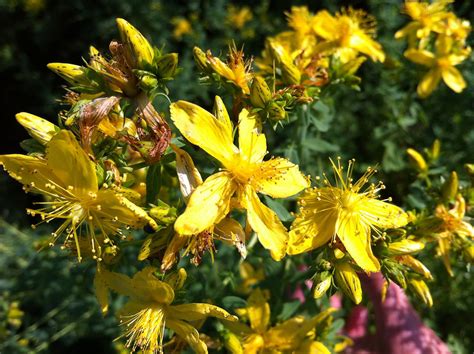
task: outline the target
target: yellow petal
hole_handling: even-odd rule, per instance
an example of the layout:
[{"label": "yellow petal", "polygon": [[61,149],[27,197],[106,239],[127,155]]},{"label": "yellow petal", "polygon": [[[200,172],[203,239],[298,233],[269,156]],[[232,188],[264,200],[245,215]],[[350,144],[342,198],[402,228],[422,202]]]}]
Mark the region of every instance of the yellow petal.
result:
[{"label": "yellow petal", "polygon": [[367,223],[383,228],[396,228],[404,226],[408,223],[408,215],[400,208],[392,204],[371,198],[364,198],[361,202],[360,210],[362,219]]},{"label": "yellow petal", "polygon": [[322,10],[317,13],[314,18],[314,22],[313,29],[317,35],[327,40],[334,39],[335,35],[336,35],[335,30],[338,24],[336,18],[330,14],[327,10]]},{"label": "yellow petal", "polygon": [[199,146],[209,154],[223,163],[226,161],[231,160],[236,148],[233,144],[233,138],[228,129],[221,121],[217,119],[211,114],[202,108],[194,104],[184,101],[179,101],[171,105],[171,118],[176,126],[184,137],[192,143]]},{"label": "yellow petal", "polygon": [[0,155],[0,162],[11,177],[26,186],[31,187],[32,191],[44,190],[47,183],[59,184],[60,188],[55,192],[60,193],[67,193],[67,192],[59,179],[47,165],[45,160],[35,157],[18,154],[13,154],[9,155]]},{"label": "yellow petal", "polygon": [[380,270],[380,265],[378,261],[374,256],[371,249],[370,240],[370,228],[361,222],[359,214],[344,214],[339,217],[337,228],[337,234],[347,251],[358,265],[360,267],[367,272],[375,272]]},{"label": "yellow petal", "polygon": [[405,26],[401,29],[396,32],[394,37],[397,39],[399,39],[404,37],[408,35],[416,33],[416,32],[420,27],[420,25],[416,22],[410,22],[409,24]]},{"label": "yellow petal", "polygon": [[252,334],[244,338],[245,339],[243,345],[244,353],[249,354],[256,354],[261,353],[261,351],[265,346],[264,340],[261,335],[257,334]]},{"label": "yellow petal", "polygon": [[227,215],[230,209],[230,200],[235,191],[236,186],[228,172],[224,171],[215,174],[207,178],[202,185],[195,189],[191,196],[187,207],[184,213],[178,217],[175,223],[175,228],[176,232],[185,235],[197,234],[207,229],[221,220]]},{"label": "yellow petal", "polygon": [[266,194],[274,198],[285,198],[298,193],[310,185],[309,180],[300,171],[298,166],[283,158],[273,158],[260,164],[259,172],[254,175],[254,182],[256,190],[261,193]]},{"label": "yellow petal", "polygon": [[226,130],[226,134],[232,136],[233,134],[233,125],[230,119],[230,117],[223,101],[220,96],[215,96],[215,98],[213,110],[214,116],[221,122],[222,122]]},{"label": "yellow petal", "polygon": [[229,314],[228,312],[221,308],[217,306],[209,304],[203,303],[192,303],[186,304],[178,305],[170,307],[169,312],[169,316],[175,319],[190,321],[196,321],[204,319],[208,317],[213,317],[225,320],[232,321],[238,321],[237,317]]},{"label": "yellow petal", "polygon": [[269,323],[270,317],[270,306],[266,301],[261,290],[258,288],[253,291],[248,299],[247,303],[247,307],[248,315],[251,326],[252,329],[259,333],[263,333],[267,328]]},{"label": "yellow petal", "polygon": [[463,91],[466,87],[467,85],[462,75],[457,68],[450,66],[451,67],[444,68],[441,70],[441,74],[443,79],[447,86],[451,88],[454,92],[459,93]]},{"label": "yellow petal", "polygon": [[141,299],[143,301],[153,301],[164,304],[169,304],[173,302],[174,298],[174,290],[168,283],[161,281],[154,275],[156,268],[148,266],[135,274],[132,279],[132,287],[135,294],[133,297],[137,300]]},{"label": "yellow petal", "polygon": [[384,62],[385,58],[385,55],[380,44],[361,31],[356,31],[350,38],[350,42],[349,46],[369,56],[372,60],[377,61]]},{"label": "yellow petal", "polygon": [[108,293],[108,289],[106,284],[103,280],[101,276],[101,273],[99,268],[97,268],[94,279],[94,286],[95,294],[101,308],[101,312],[104,314],[107,313],[109,306]]},{"label": "yellow petal", "polygon": [[172,144],[171,145],[170,145],[175,152],[176,156],[176,169],[180,186],[181,192],[186,202],[193,191],[193,190],[203,183],[202,178],[199,172],[195,166],[193,161],[190,155],[185,151]]},{"label": "yellow petal", "polygon": [[200,340],[199,336],[199,332],[192,326],[182,321],[169,319],[166,323],[166,326],[173,330],[180,337],[186,341],[189,345],[195,352],[197,354],[207,354],[208,352],[206,344]]},{"label": "yellow petal", "polygon": [[426,50],[414,49],[407,49],[409,50],[405,51],[404,56],[411,61],[416,63],[422,65],[430,67],[434,65],[435,61],[435,57],[433,53]]},{"label": "yellow petal", "polygon": [[441,73],[439,69],[438,68],[434,68],[427,72],[422,79],[418,85],[417,90],[418,94],[421,98],[425,98],[429,96],[434,90],[438,85],[441,78]]},{"label": "yellow petal", "polygon": [[282,259],[286,252],[288,238],[288,234],[286,229],[274,212],[263,204],[259,199],[256,193],[248,186],[245,192],[244,199],[244,206],[247,211],[247,219],[251,227],[256,233],[259,240],[263,247],[270,250],[272,258],[277,261]]},{"label": "yellow petal", "polygon": [[239,133],[239,146],[240,154],[244,160],[254,163],[257,163],[262,161],[267,152],[266,138],[261,129],[261,124],[258,115],[251,114],[244,108],[239,115],[239,123],[238,127]]},{"label": "yellow petal", "polygon": [[72,133],[66,130],[60,130],[51,140],[47,145],[46,154],[46,158],[48,166],[62,182],[65,187],[72,186],[76,195],[97,191],[98,187],[98,183],[94,164],[79,144]]},{"label": "yellow petal", "polygon": [[438,243],[438,252],[441,256],[443,263],[444,264],[446,269],[450,276],[453,276],[454,274],[452,270],[450,258],[450,252],[451,246],[449,238],[439,238]]},{"label": "yellow petal", "polygon": [[303,341],[296,351],[293,351],[294,354],[329,354],[331,353],[327,347],[322,343],[317,341],[313,341],[309,339],[308,339],[304,341]]},{"label": "yellow petal", "polygon": [[241,256],[241,257],[245,259],[247,255],[247,251],[245,243],[246,239],[246,234],[240,223],[233,219],[227,217],[223,219],[218,223],[214,229],[214,238],[230,243],[233,245],[235,245]]}]

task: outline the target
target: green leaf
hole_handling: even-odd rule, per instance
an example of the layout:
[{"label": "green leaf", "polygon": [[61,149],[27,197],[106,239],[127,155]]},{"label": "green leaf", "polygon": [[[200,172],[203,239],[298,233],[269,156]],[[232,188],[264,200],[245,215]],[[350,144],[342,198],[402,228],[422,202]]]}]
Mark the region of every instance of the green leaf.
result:
[{"label": "green leaf", "polygon": [[156,164],[149,166],[147,173],[146,180],[147,191],[146,196],[146,200],[147,204],[156,204],[157,198],[160,191],[161,185],[162,176],[161,171],[161,163],[156,163]]},{"label": "green leaf", "polygon": [[334,113],[329,106],[321,101],[317,101],[316,103],[311,106],[310,115],[311,119],[317,130],[321,132],[327,132],[330,128],[331,123],[334,118]]},{"label": "green leaf", "polygon": [[245,300],[239,297],[235,296],[227,296],[223,298],[222,299],[222,303],[223,307],[227,309],[234,308],[239,308],[246,307],[247,304]]},{"label": "green leaf", "polygon": [[309,138],[305,140],[302,144],[302,145],[312,151],[317,152],[338,152],[340,147],[320,138],[315,137],[313,138]]},{"label": "green leaf", "polygon": [[284,303],[283,306],[282,310],[279,316],[278,315],[278,320],[283,321],[284,321],[290,318],[298,309],[301,304],[300,300],[295,300],[295,301]]},{"label": "green leaf", "polygon": [[281,201],[277,200],[275,200],[267,196],[264,196],[265,203],[278,215],[279,219],[283,222],[288,222],[292,220],[293,218],[288,210],[283,206]]}]

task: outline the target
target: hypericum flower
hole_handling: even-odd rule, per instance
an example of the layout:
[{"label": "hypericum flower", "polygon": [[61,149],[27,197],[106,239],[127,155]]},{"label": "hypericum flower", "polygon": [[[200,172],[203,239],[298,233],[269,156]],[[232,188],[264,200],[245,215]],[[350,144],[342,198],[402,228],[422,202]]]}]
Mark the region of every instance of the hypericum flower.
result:
[{"label": "hypericum flower", "polygon": [[400,208],[387,202],[391,199],[378,200],[378,192],[386,187],[381,182],[364,187],[376,170],[369,167],[366,172],[357,182],[353,183],[352,174],[354,160],[349,161],[348,169],[345,174],[338,158],[337,166],[331,159],[336,184],[334,187],[325,176],[323,187],[308,189],[299,199],[300,210],[291,228],[288,254],[297,254],[321,247],[329,243],[336,243],[338,239],[358,266],[367,272],[374,272],[380,269],[380,263],[371,251],[371,233],[375,232],[378,236],[382,235],[381,229],[403,227],[408,221],[406,213]]},{"label": "hypericum flower", "polygon": [[171,20],[171,22],[174,26],[173,33],[173,37],[178,40],[181,40],[183,36],[192,33],[192,26],[190,22],[185,18],[180,17],[176,17]]},{"label": "hypericum flower", "polygon": [[44,195],[47,199],[43,202],[37,202],[44,207],[36,210],[27,209],[32,216],[40,215],[44,222],[49,222],[55,219],[64,219],[63,223],[52,235],[51,246],[60,237],[63,232],[67,234],[65,244],[70,240],[74,240],[77,250],[78,260],[81,260],[79,237],[86,237],[96,258],[100,261],[101,249],[104,244],[114,245],[111,237],[117,234],[122,235],[121,231],[122,227],[142,227],[148,223],[156,227],[155,222],[149,217],[145,211],[128,200],[119,193],[112,189],[99,189],[94,163],[90,159],[78,143],[71,132],[61,129],[46,145],[46,154],[44,158],[17,154],[0,156],[0,162],[11,176],[24,185],[25,190]]},{"label": "hypericum flower", "polygon": [[462,75],[455,66],[459,64],[467,58],[470,54],[470,48],[465,48],[458,52],[453,52],[453,39],[444,35],[440,35],[436,42],[436,54],[423,49],[408,49],[404,54],[406,58],[418,64],[426,66],[430,69],[423,77],[418,85],[417,90],[419,96],[426,99],[436,88],[442,78],[446,85],[451,88],[454,92],[458,93],[462,92],[467,85]]},{"label": "hypericum flower", "polygon": [[[182,248],[185,248],[183,256],[189,253],[193,255],[191,262],[196,265],[200,265],[203,254],[207,251],[214,252],[214,239],[221,240],[236,246],[244,259],[246,255],[245,240],[245,233],[241,225],[235,220],[228,218],[224,218],[214,225],[198,234],[188,235],[175,234],[168,245],[162,260],[161,271],[168,271],[177,262],[177,255]],[[170,145],[176,154],[176,168],[182,194],[186,202],[189,200],[190,196],[195,189],[203,183],[202,178],[191,157],[188,153],[174,145]],[[218,99],[217,102],[223,106],[223,102]]]},{"label": "hypericum flower", "polygon": [[329,354],[330,352],[322,343],[314,340],[315,336],[314,329],[317,324],[325,320],[335,309],[331,308],[309,319],[302,316],[297,316],[274,326],[270,328],[270,305],[265,299],[263,292],[258,288],[251,293],[247,301],[247,308],[240,309],[240,313],[249,319],[250,326],[240,323],[230,323],[226,324],[230,331],[238,335],[242,340],[242,346],[243,352],[252,354],[272,352],[299,353],[314,353]]},{"label": "hypericum flower", "polygon": [[369,56],[372,60],[383,62],[385,59],[385,55],[380,44],[373,39],[375,32],[375,19],[371,16],[362,10],[355,10],[351,8],[343,9],[334,16],[325,10],[318,12],[315,17],[313,28],[317,35],[323,38],[326,41],[317,45],[317,51],[339,51],[342,55],[346,50],[359,52]]},{"label": "hypericum flower", "polygon": [[[196,303],[173,305],[175,293],[184,283],[184,279],[179,279],[177,283],[161,281],[153,274],[158,270],[152,267],[147,267],[134,275],[132,279],[125,275],[109,271],[103,268],[97,271],[96,288],[102,308],[107,308],[107,288],[130,298],[119,313],[121,323],[125,328],[125,335],[128,339],[126,345],[134,351],[140,349],[148,353],[163,353],[163,340],[165,328],[171,329],[180,337],[185,340],[197,354],[207,354],[207,346],[199,337],[199,333],[195,327],[188,322],[203,320],[210,316],[235,322],[237,318],[221,308],[210,304],[202,303]],[[184,272],[184,278],[186,277],[184,269],[180,269]]]},{"label": "hypericum flower", "polygon": [[251,10],[248,6],[244,6],[240,8],[235,6],[231,4],[228,8],[227,21],[231,26],[235,28],[240,30],[244,28],[245,24],[253,18],[253,15]]},{"label": "hypericum flower", "polygon": [[309,185],[308,179],[300,172],[298,166],[283,158],[273,158],[262,161],[267,152],[266,136],[260,131],[258,117],[243,109],[239,116],[239,149],[233,143],[233,126],[224,106],[217,110],[215,116],[195,104],[183,101],[179,101],[171,105],[171,118],[184,137],[192,143],[198,146],[221,162],[223,169],[207,178],[191,195],[185,212],[176,220],[175,229],[178,233],[186,235],[197,234],[216,224],[228,214],[232,207],[246,209],[248,224],[256,233],[261,244],[270,251],[274,259],[279,260],[285,256],[288,236],[287,230],[274,212],[263,204],[258,197],[257,192],[276,198],[284,198],[296,194]]},{"label": "hypericum flower", "polygon": [[404,27],[395,33],[395,38],[400,38],[411,35],[414,35],[418,38],[423,38],[428,36],[433,31],[440,32],[442,27],[442,20],[446,18],[449,13],[446,8],[448,4],[452,3],[455,0],[436,0],[431,3],[423,1],[422,2],[415,0],[407,0],[404,5],[404,12],[412,18],[412,21]]},{"label": "hypericum flower", "polygon": [[450,252],[452,244],[456,242],[456,238],[467,239],[474,239],[474,229],[471,224],[463,220],[465,215],[466,205],[464,198],[458,193],[454,206],[449,210],[442,204],[436,208],[435,215],[441,222],[436,231],[435,230],[438,240],[438,252],[441,256],[445,266],[450,275],[453,275],[450,262]]}]

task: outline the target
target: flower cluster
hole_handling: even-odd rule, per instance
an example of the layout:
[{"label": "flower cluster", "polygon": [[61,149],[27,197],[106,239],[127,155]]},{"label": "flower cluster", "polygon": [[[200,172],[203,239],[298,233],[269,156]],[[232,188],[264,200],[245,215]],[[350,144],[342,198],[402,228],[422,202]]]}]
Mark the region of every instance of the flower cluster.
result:
[{"label": "flower cluster", "polygon": [[471,53],[471,48],[466,44],[466,40],[471,30],[471,26],[468,20],[458,18],[449,8],[450,0],[435,0],[431,3],[424,1],[405,1],[404,12],[411,18],[411,22],[394,34],[396,39],[407,37],[409,47],[404,54],[407,59],[417,64],[427,67],[429,70],[425,73],[417,87],[417,93],[422,99],[427,97],[438,87],[441,78],[449,88],[458,93],[464,90],[467,85],[460,71],[455,67],[467,59]]}]

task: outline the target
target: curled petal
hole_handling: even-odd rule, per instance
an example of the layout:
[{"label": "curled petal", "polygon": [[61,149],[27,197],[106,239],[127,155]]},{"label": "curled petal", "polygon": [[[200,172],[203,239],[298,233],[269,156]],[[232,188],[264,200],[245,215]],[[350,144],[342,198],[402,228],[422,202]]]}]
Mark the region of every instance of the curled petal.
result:
[{"label": "curled petal", "polygon": [[463,91],[466,87],[467,85],[462,75],[457,68],[451,66],[442,70],[441,73],[443,79],[447,86],[451,88],[454,92],[459,93]]}]

